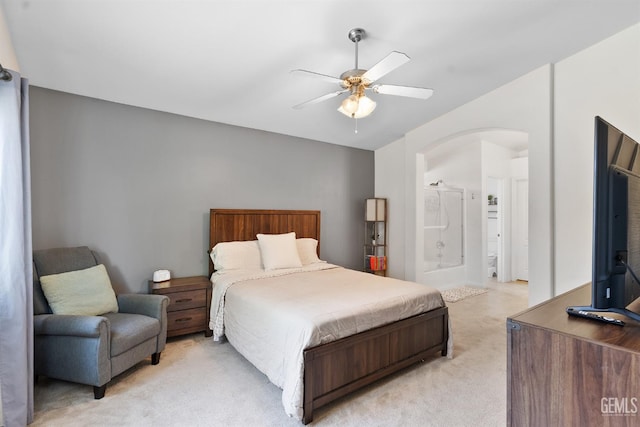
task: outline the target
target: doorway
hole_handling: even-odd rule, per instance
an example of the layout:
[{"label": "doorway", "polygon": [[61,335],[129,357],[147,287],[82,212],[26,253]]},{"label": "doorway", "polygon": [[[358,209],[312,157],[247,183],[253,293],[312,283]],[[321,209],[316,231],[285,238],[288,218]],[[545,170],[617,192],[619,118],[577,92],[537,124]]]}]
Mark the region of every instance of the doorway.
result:
[{"label": "doorway", "polygon": [[504,204],[503,189],[504,187],[503,180],[499,178],[488,177],[486,190],[487,196],[487,275],[490,278],[495,278],[500,282],[504,281],[504,274],[505,270],[503,266],[505,259],[503,247],[504,223],[504,209],[502,208]]},{"label": "doorway", "polygon": [[[514,213],[512,184],[516,178],[528,179],[528,135],[520,131],[493,129],[489,130],[477,130],[443,139],[416,157],[417,181],[427,186],[441,181],[453,186],[465,189],[464,208],[464,246],[463,283],[474,286],[485,286],[490,277],[497,281],[506,282],[514,280],[513,253],[514,248],[512,222]],[[415,236],[416,276],[421,283],[427,281],[423,267],[426,253],[424,232],[417,232]],[[417,207],[416,228],[421,231],[425,228],[424,207],[424,191],[416,191]],[[493,203],[489,206],[488,197],[491,193]]]}]

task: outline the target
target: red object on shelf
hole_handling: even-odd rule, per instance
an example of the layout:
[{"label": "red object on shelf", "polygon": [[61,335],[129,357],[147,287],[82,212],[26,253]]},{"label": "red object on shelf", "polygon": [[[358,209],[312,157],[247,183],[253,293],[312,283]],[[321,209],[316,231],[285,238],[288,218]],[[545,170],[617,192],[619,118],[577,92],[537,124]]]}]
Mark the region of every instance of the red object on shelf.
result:
[{"label": "red object on shelf", "polygon": [[386,256],[369,256],[369,265],[371,270],[374,271],[379,271],[386,270]]}]

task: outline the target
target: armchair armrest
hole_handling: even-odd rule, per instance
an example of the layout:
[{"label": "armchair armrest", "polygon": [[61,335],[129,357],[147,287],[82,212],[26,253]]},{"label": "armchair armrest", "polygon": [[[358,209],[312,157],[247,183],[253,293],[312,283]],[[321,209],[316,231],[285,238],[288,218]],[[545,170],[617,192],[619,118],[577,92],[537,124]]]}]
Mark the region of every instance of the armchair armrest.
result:
[{"label": "armchair armrest", "polygon": [[109,328],[109,321],[106,317],[97,316],[69,315],[41,314],[34,316],[34,331],[35,335],[45,335],[68,336],[88,337],[92,338],[99,337],[103,328],[106,332]]},{"label": "armchair armrest", "polygon": [[166,311],[169,303],[169,299],[166,295],[146,294],[121,294],[117,296],[119,311],[125,313],[140,314],[150,316],[162,321],[163,317],[163,313],[166,317]]}]

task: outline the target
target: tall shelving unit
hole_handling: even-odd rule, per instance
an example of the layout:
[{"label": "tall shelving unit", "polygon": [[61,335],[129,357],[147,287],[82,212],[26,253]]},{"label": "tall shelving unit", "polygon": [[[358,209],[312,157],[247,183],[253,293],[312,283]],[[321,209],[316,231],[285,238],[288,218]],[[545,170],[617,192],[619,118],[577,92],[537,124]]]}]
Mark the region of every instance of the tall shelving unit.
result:
[{"label": "tall shelving unit", "polygon": [[365,200],[365,232],[364,253],[364,271],[386,277],[387,263],[387,199],[383,198],[373,198]]}]

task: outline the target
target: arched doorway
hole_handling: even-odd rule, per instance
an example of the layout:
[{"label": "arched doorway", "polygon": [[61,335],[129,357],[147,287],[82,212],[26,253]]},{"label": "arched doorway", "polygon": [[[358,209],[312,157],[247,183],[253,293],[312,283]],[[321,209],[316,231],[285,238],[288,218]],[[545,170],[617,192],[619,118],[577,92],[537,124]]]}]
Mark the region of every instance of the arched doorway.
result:
[{"label": "arched doorway", "polygon": [[[528,176],[528,135],[524,132],[505,129],[477,129],[444,138],[418,154],[423,158],[424,168],[417,168],[417,173],[424,175],[416,178],[416,182],[423,182],[425,187],[416,190],[418,228],[416,238],[416,265],[425,267],[418,271],[418,282],[433,284],[443,289],[464,284],[484,286],[490,275],[490,262],[495,261],[496,278],[501,281],[514,281],[514,262],[523,256],[515,257],[515,250],[523,250],[519,240],[516,244],[514,231],[527,227],[514,213],[522,207],[514,206],[515,200],[522,200],[514,192],[520,191]],[[433,223],[425,225],[425,189],[438,182],[448,187],[463,190],[463,265],[450,268],[444,263],[438,263],[428,257],[435,252],[429,249],[443,240],[432,238]],[[441,244],[437,254],[442,255],[443,249]],[[492,188],[491,183],[496,184],[499,191]],[[431,268],[438,264],[443,268]]]}]

